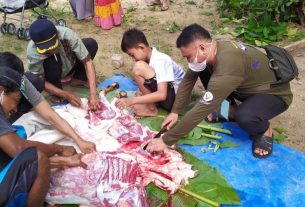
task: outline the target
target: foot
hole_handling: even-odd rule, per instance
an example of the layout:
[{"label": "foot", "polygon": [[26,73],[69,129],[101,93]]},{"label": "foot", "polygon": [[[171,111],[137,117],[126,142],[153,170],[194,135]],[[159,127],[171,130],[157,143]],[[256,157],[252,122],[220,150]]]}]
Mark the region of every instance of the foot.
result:
[{"label": "foot", "polygon": [[59,104],[65,101],[65,99],[55,95],[50,95],[49,100],[50,98],[50,101],[54,104]]},{"label": "foot", "polygon": [[170,7],[166,4],[163,4],[161,7],[161,11],[167,11],[169,8]]},{"label": "foot", "polygon": [[162,6],[161,7],[161,11],[165,11],[169,9],[169,5],[168,0],[163,0]]},{"label": "foot", "polygon": [[148,107],[147,104],[136,104],[130,107],[133,111],[135,115],[136,118],[140,118],[148,116],[150,117],[155,116],[159,113],[158,112],[157,108],[154,108],[153,110]]},{"label": "foot", "polygon": [[69,84],[67,83],[71,82],[72,78],[72,75],[68,75],[66,76],[61,79],[61,83],[64,84]]},{"label": "foot", "polygon": [[89,85],[87,81],[84,81],[76,79],[72,79],[70,85],[73,87],[80,87],[89,88]]},{"label": "foot", "polygon": [[261,158],[265,158],[271,155],[273,148],[273,138],[269,136],[264,135],[260,137],[253,140],[252,149],[252,153],[254,157]]},{"label": "foot", "polygon": [[151,0],[147,3],[147,7],[148,6],[161,5],[161,1],[159,0]]}]

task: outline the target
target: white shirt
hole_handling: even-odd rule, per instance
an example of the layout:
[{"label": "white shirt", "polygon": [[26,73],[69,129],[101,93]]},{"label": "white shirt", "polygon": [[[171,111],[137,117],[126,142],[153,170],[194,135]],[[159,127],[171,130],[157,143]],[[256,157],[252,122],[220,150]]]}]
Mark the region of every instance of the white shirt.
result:
[{"label": "white shirt", "polygon": [[153,68],[155,70],[157,83],[166,82],[172,82],[175,90],[175,93],[177,93],[178,87],[181,81],[185,74],[185,73],[181,66],[179,65],[174,61],[167,55],[158,51],[157,50],[157,49],[153,47],[152,50],[152,54],[149,62],[149,66]]}]

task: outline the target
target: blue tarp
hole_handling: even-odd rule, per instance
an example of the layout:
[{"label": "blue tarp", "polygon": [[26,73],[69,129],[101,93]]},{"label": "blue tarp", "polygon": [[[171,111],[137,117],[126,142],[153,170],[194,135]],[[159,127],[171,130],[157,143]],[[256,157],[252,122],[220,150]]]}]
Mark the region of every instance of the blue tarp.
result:
[{"label": "blue tarp", "polygon": [[193,154],[200,159],[205,161],[220,171],[236,191],[241,198],[242,206],[278,207],[282,207],[286,206],[291,207],[305,206],[305,154],[302,153],[283,145],[274,143],[273,154],[266,159],[258,159],[253,157],[251,151],[252,143],[247,134],[239,127],[232,123],[224,123],[223,127],[234,132],[232,136],[221,134],[223,141],[231,141],[236,143],[240,146],[233,148],[227,148],[221,149],[216,152],[209,150],[204,153],[200,150],[202,146],[197,146],[181,145],[181,148]]},{"label": "blue tarp", "polygon": [[105,88],[109,85],[115,82],[118,82],[119,84],[119,88],[126,91],[136,91],[138,88],[137,84],[131,79],[128,77],[120,73],[116,73],[116,74],[110,77],[98,84],[98,87],[101,88]]}]

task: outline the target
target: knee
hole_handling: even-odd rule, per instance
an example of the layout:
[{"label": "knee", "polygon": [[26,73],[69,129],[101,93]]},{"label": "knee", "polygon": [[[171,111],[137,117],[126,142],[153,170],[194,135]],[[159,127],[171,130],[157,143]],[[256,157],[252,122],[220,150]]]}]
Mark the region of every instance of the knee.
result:
[{"label": "knee", "polygon": [[147,69],[148,65],[146,62],[142,61],[137,61],[134,65],[132,71],[134,74],[135,75],[139,76],[143,76],[143,72],[145,69],[146,67]]},{"label": "knee", "polygon": [[90,53],[91,59],[95,59],[94,58],[98,49],[98,44],[96,40],[92,38],[86,38],[81,40],[83,41],[83,42],[89,53]]},{"label": "knee", "polygon": [[235,114],[235,119],[237,123],[241,126],[246,125],[252,122],[253,122],[254,117],[254,113],[251,110],[242,108],[240,107],[238,107]]}]

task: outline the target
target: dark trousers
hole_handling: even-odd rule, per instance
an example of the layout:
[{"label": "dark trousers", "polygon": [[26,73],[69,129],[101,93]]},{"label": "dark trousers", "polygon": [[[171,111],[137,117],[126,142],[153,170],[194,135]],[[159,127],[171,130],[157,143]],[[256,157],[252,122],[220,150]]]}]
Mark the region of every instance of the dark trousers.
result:
[{"label": "dark trousers", "polygon": [[251,139],[254,139],[262,136],[266,132],[270,125],[269,120],[280,114],[285,111],[288,107],[281,97],[273,95],[265,94],[256,94],[249,97],[242,102],[237,108],[235,116],[236,121],[239,125],[242,128],[248,133]]},{"label": "dark trousers", "polygon": [[[45,79],[47,81],[59,88],[62,88],[61,77],[62,79],[62,62],[59,54],[56,55],[57,59],[57,61],[54,56],[54,55],[50,56],[49,58],[45,59],[43,63]],[[75,64],[74,66],[68,75],[69,75],[73,74],[73,78],[80,80],[87,81],[87,77],[86,72],[84,65],[81,60],[77,59]],[[90,55],[92,60],[93,60],[95,56],[98,49],[98,45],[96,41],[92,38],[84,38],[86,39],[82,39],[82,40]]]}]

